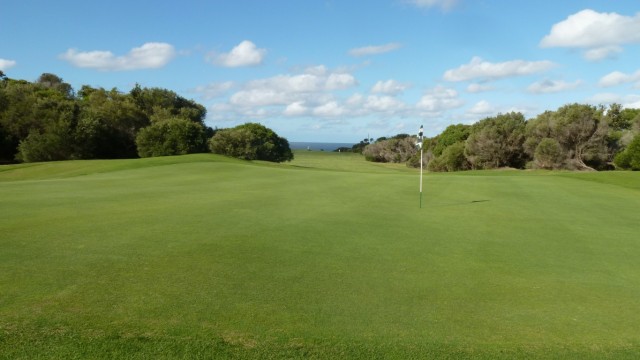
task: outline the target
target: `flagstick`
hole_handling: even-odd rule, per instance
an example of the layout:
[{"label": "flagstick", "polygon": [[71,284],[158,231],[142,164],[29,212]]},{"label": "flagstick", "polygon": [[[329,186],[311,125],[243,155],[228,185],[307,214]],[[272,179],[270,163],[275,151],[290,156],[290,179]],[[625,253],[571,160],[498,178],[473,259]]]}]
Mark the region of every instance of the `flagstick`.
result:
[{"label": "flagstick", "polygon": [[423,153],[422,147],[421,146],[420,157],[420,208],[422,208],[422,191],[423,179],[422,181],[423,175],[423,161],[422,157]]},{"label": "flagstick", "polygon": [[423,139],[423,127],[421,124],[418,135],[419,141],[417,144],[420,148],[420,185],[419,187],[420,197],[419,205],[421,209],[422,207],[422,196],[423,190],[422,192],[423,184],[423,149],[422,145]]}]

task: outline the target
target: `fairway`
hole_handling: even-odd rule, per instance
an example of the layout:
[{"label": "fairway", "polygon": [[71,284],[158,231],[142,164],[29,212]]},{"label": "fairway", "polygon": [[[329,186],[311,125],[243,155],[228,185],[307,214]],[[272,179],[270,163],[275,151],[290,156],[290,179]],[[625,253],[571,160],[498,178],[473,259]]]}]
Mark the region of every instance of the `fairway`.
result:
[{"label": "fairway", "polygon": [[640,358],[640,240],[639,231],[640,172],[583,173],[534,171],[495,171],[425,174],[423,208],[419,208],[418,171],[399,165],[369,163],[357,154],[301,151],[291,163],[246,162],[209,154],[129,160],[81,161],[0,166],[0,359],[172,358],[229,359],[305,358],[338,359],[480,358],[633,359]]}]

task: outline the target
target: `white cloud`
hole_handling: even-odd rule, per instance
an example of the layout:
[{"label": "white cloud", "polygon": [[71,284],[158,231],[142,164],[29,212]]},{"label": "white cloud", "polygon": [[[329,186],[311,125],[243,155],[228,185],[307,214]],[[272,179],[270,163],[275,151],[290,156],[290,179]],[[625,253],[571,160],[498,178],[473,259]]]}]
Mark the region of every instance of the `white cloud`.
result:
[{"label": "white cloud", "polygon": [[633,82],[640,83],[640,70],[639,70],[632,74],[627,74],[617,71],[612,72],[602,77],[599,82],[599,86],[604,87],[610,87]]},{"label": "white cloud", "polygon": [[134,48],[127,54],[122,56],[117,56],[109,51],[98,51],[80,52],[75,49],[70,49],[59,57],[78,67],[96,69],[102,71],[118,71],[161,68],[172,60],[176,55],[176,51],[172,45],[165,43],[153,43],[146,43],[140,47]]},{"label": "white cloud", "polygon": [[480,84],[476,83],[472,83],[467,86],[466,91],[470,93],[477,93],[489,91],[493,90],[493,87],[488,85]]},{"label": "white cloud", "polygon": [[565,91],[574,89],[582,85],[582,81],[578,80],[572,83],[566,82],[562,80],[549,80],[547,79],[531,84],[527,89],[529,92],[538,94],[545,93],[553,93]]},{"label": "white cloud", "polygon": [[304,104],[304,102],[300,101],[289,104],[283,112],[284,115],[289,116],[302,116],[308,113],[308,109]]},{"label": "white cloud", "polygon": [[616,103],[621,104],[625,108],[640,108],[640,94],[631,94],[623,95],[611,93],[599,93],[587,99],[587,102],[598,105],[601,104],[607,104]]},{"label": "white cloud", "polygon": [[310,66],[304,69],[303,73],[319,76],[323,76],[327,74],[329,70],[328,69],[325,65],[318,65],[314,66]]},{"label": "white cloud", "polygon": [[597,61],[609,58],[614,58],[616,54],[620,53],[623,51],[622,47],[613,45],[615,46],[608,46],[597,48],[590,49],[584,52],[584,56],[587,60],[592,61]]},{"label": "white cloud", "polygon": [[465,111],[464,114],[455,114],[453,118],[463,122],[463,123],[471,125],[481,119],[495,116],[499,114],[505,114],[513,112],[517,112],[521,113],[526,117],[534,116],[539,113],[539,110],[535,108],[527,106],[497,106],[485,100],[481,100],[476,103]]},{"label": "white cloud", "polygon": [[305,68],[304,73],[293,75],[289,74],[254,80],[247,83],[238,91],[231,96],[229,102],[234,105],[246,107],[290,105],[297,102],[303,102],[311,105],[332,100],[331,91],[348,89],[357,85],[357,80],[352,74],[341,72],[330,71],[323,66]]},{"label": "white cloud", "polygon": [[352,95],[347,99],[346,104],[352,107],[356,107],[360,106],[364,103],[365,99],[363,95],[358,93],[356,93]]},{"label": "white cloud", "polygon": [[540,43],[540,47],[557,47],[580,48],[588,49],[585,53],[585,57],[589,60],[600,60],[622,51],[621,45],[633,43],[640,43],[640,12],[633,17],[612,13],[600,13],[590,9],[585,9],[552,26],[550,33],[543,38]]},{"label": "white cloud", "polygon": [[433,89],[432,89],[422,96],[416,105],[416,108],[425,116],[439,116],[443,111],[458,108],[464,105],[464,101],[458,98],[458,93],[454,89],[439,86]]},{"label": "white cloud", "polygon": [[631,95],[626,98],[624,102],[622,103],[623,107],[628,108],[640,109],[640,95]]},{"label": "white cloud", "polygon": [[409,87],[408,86],[400,83],[392,79],[384,81],[379,81],[372,87],[371,92],[375,94],[379,94],[396,95],[400,94]]},{"label": "white cloud", "polygon": [[349,52],[350,55],[356,57],[360,57],[364,56],[375,55],[390,52],[399,49],[402,45],[398,43],[389,43],[384,45],[372,46],[368,46],[357,48],[351,49]]},{"label": "white cloud", "polygon": [[458,0],[406,0],[405,2],[421,8],[426,8],[439,7],[444,10],[448,10],[452,8],[457,4]]},{"label": "white cloud", "polygon": [[403,102],[391,96],[380,96],[372,95],[367,97],[366,101],[363,106],[366,109],[372,112],[379,113],[394,113],[396,114],[404,110],[406,106]]},{"label": "white cloud", "polygon": [[496,109],[487,101],[485,100],[481,100],[475,104],[471,108],[467,110],[467,114],[473,115],[476,116],[486,116],[491,115],[496,113]]},{"label": "white cloud", "polygon": [[324,121],[371,117],[378,117],[387,119],[411,116],[435,116],[444,111],[462,106],[463,102],[455,90],[443,87],[434,88],[427,92],[417,104],[409,104],[395,96],[408,86],[394,80],[380,81],[372,87],[372,94],[355,93],[344,95],[344,89],[352,89],[359,83],[354,75],[341,69],[329,69],[324,66],[314,66],[303,69],[298,73],[289,73],[250,81],[243,84],[229,82],[212,84],[198,88],[201,93],[210,94],[211,98],[233,90],[226,101],[219,99],[215,105],[209,107],[209,120],[220,121],[232,118],[239,119],[273,117],[285,117],[292,118],[299,117],[320,119]]},{"label": "white cloud", "polygon": [[199,86],[194,89],[193,92],[201,94],[203,98],[208,100],[220,97],[233,88],[236,85],[231,81],[227,81],[220,83],[213,83],[203,86]]},{"label": "white cloud", "polygon": [[237,67],[254,66],[262,64],[267,52],[266,50],[257,48],[253,42],[247,40],[246,39],[232,49],[229,53],[215,54],[210,55],[209,58],[214,64],[226,67]]},{"label": "white cloud", "polygon": [[276,89],[250,89],[248,90],[242,90],[235,93],[229,99],[230,104],[243,107],[256,107],[276,105],[288,105],[293,99],[288,93],[275,90]]},{"label": "white cloud", "polygon": [[317,116],[324,117],[338,117],[343,115],[346,113],[346,109],[340,105],[336,101],[332,101],[325,104],[319,106],[313,109],[313,114]]},{"label": "white cloud", "polygon": [[448,81],[454,81],[454,82],[471,80],[475,79],[492,80],[509,77],[529,75],[546,71],[554,67],[555,63],[548,61],[533,61],[515,60],[498,63],[491,63],[483,60],[479,57],[473,57],[469,64],[462,65],[456,69],[447,70],[444,74],[444,79]]},{"label": "white cloud", "polygon": [[16,61],[12,60],[9,60],[0,58],[0,71],[5,71],[13,67],[17,64]]},{"label": "white cloud", "polygon": [[357,85],[357,81],[353,75],[345,73],[331,73],[326,80],[326,86],[325,84],[327,90],[340,90],[349,88]]}]

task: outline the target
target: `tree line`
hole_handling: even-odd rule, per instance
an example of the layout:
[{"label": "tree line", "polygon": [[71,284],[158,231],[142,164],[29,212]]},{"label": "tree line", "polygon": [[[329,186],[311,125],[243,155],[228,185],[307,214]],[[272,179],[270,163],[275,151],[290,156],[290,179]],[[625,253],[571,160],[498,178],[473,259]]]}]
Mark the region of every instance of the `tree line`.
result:
[{"label": "tree line", "polygon": [[[423,159],[429,171],[454,171],[476,169],[492,169],[505,167],[523,169],[611,170],[616,168],[640,170],[640,109],[624,108],[617,103],[607,107],[582,104],[569,104],[552,111],[547,111],[527,121],[522,113],[514,112],[488,117],[471,125],[459,124],[448,126],[441,134],[423,141]],[[363,152],[367,160],[382,162],[406,162],[408,166],[419,166],[420,158],[415,135],[409,138],[402,136],[377,141],[364,147]]]},{"label": "tree line", "polygon": [[79,159],[109,159],[160,156],[207,152],[211,151],[250,160],[287,161],[293,158],[287,140],[278,136],[271,130],[259,124],[245,124],[232,129],[213,129],[205,125],[206,108],[169,90],[160,88],[144,88],[137,85],[128,93],[85,85],[77,92],[56,74],[44,73],[34,82],[11,79],[0,71],[0,163],[51,161]]}]

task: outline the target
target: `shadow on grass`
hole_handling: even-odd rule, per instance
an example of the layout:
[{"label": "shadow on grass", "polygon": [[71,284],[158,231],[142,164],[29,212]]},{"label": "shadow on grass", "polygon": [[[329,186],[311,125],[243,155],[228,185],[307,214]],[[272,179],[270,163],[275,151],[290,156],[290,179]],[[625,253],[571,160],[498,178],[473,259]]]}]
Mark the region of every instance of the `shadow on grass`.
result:
[{"label": "shadow on grass", "polygon": [[[446,207],[461,206],[474,204],[488,202],[491,200],[485,199],[482,200],[473,200],[469,202],[465,201],[465,202],[445,203],[439,204],[435,204],[431,205],[433,207]],[[430,206],[430,203],[426,203],[426,206]]]}]

